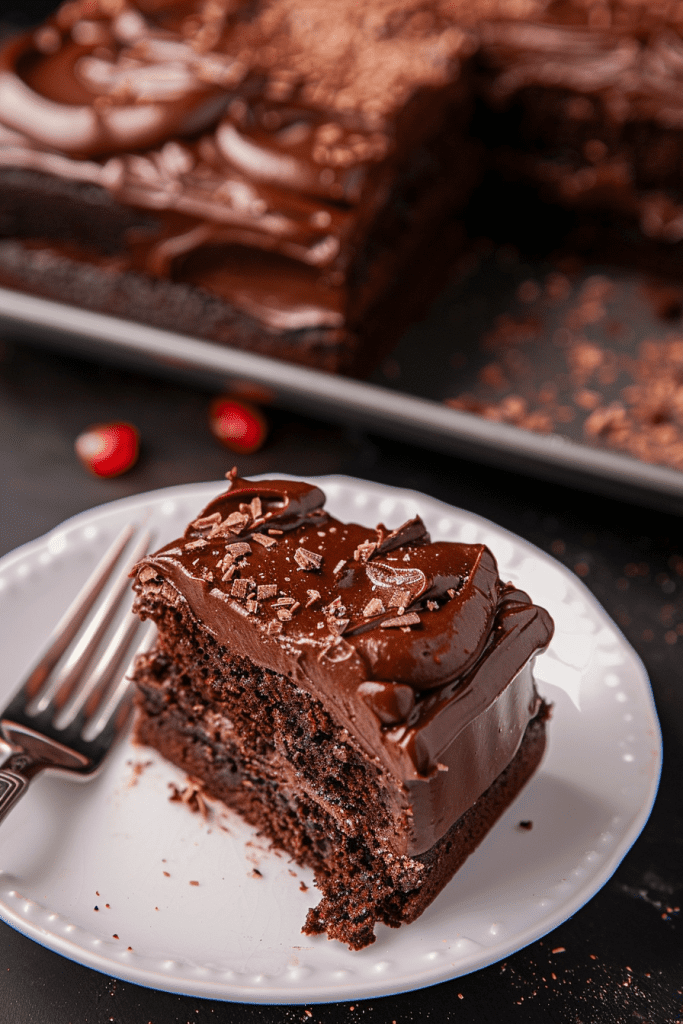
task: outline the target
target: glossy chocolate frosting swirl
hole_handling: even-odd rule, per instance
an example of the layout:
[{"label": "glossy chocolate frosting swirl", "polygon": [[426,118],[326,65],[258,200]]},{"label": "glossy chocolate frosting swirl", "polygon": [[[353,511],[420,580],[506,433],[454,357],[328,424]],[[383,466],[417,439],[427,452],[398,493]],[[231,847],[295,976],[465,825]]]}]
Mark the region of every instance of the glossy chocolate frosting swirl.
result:
[{"label": "glossy chocolate frosting swirl", "polygon": [[[252,482],[234,478],[230,490],[212,501],[181,538],[145,559],[137,568],[136,588],[141,595],[159,594],[171,604],[186,602],[190,613],[221,645],[263,667],[284,674],[329,706],[370,756],[378,757],[408,787],[428,784],[429,793],[443,790],[442,768],[460,759],[470,733],[492,728],[493,752],[484,743],[477,764],[466,771],[479,785],[481,773],[492,781],[512,757],[539,704],[528,667],[535,654],[549,643],[553,624],[545,611],[533,605],[526,594],[500,581],[494,557],[484,545],[432,542],[419,516],[394,532],[338,522],[324,510],[324,496],[318,488],[302,482],[279,480]],[[420,843],[430,844],[450,811],[444,810],[420,822]],[[445,800],[451,812],[463,800],[466,787]]]}]

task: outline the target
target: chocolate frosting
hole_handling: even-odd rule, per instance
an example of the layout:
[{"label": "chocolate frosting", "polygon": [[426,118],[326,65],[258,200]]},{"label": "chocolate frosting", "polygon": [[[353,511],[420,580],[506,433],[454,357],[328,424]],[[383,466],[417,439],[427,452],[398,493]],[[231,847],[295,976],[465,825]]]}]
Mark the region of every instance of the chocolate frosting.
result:
[{"label": "chocolate frosting", "polygon": [[256,483],[234,478],[230,490],[211,502],[180,538],[146,559],[137,567],[137,591],[160,592],[169,603],[186,602],[191,613],[220,644],[263,667],[287,675],[327,706],[369,757],[378,758],[400,782],[412,817],[411,853],[426,851],[478,797],[511,760],[539,703],[531,673],[532,657],[549,643],[553,627],[548,614],[512,585],[500,582],[494,557],[485,546],[431,541],[419,517],[392,532],[339,522],[325,512],[323,492],[303,482],[270,480]]}]

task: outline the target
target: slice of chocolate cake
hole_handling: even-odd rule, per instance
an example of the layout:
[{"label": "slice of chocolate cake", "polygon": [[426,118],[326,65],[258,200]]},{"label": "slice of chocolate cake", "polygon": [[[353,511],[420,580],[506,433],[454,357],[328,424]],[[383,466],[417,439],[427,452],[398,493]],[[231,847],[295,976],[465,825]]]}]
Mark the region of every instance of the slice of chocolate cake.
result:
[{"label": "slice of chocolate cake", "polygon": [[159,625],[158,647],[137,664],[138,709],[137,738],[162,753],[299,862],[312,868],[323,899],[309,913],[304,932],[327,934],[359,949],[373,941],[376,921],[396,927],[417,918],[461,866],[538,766],[544,749],[548,709],[536,692],[532,674],[534,655],[548,644],[553,630],[550,616],[513,585],[501,583],[493,555],[482,545],[431,541],[419,516],[393,531],[338,522],[324,510],[324,494],[304,481],[245,481],[232,474],[228,491],[211,502],[180,538],[143,560],[136,569],[136,611]]}]

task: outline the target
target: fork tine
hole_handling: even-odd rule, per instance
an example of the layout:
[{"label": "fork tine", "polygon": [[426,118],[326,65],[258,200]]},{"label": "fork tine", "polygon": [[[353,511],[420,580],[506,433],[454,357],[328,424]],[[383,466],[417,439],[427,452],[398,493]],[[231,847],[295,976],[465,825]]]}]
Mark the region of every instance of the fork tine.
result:
[{"label": "fork tine", "polygon": [[[0,734],[12,751],[0,768],[0,821],[26,790],[32,778],[48,767],[90,776],[99,768],[112,744],[128,722],[132,705],[131,671],[137,654],[150,648],[157,629],[152,623],[146,624],[143,641],[131,658],[130,649],[139,625],[129,612],[120,620],[94,670],[73,695],[113,619],[127,588],[130,570],[147,549],[151,535],[148,530],[138,539],[114,577],[114,582],[69,655],[56,679],[49,679],[55,666],[81,628],[96,599],[111,576],[135,528],[131,524],[122,530],[51,635],[49,647],[0,716]],[[123,675],[116,674],[126,656],[130,658]],[[66,725],[59,725],[60,716],[68,720]]]},{"label": "fork tine", "polygon": [[[54,717],[54,725],[58,730],[66,729],[86,705],[96,707],[104,691],[111,681],[114,673],[125,657],[141,625],[140,620],[131,611],[121,620],[103,652],[99,656],[95,665],[86,672],[69,697]],[[55,700],[55,708],[59,707],[59,703]]]},{"label": "fork tine", "polygon": [[87,666],[111,621],[129,585],[129,574],[131,569],[147,550],[151,536],[150,531],[144,531],[116,575],[112,586],[97,611],[70,653],[66,662],[57,675],[48,684],[29,708],[29,713],[39,715],[49,709],[51,713],[64,707]]},{"label": "fork tine", "polygon": [[133,534],[135,527],[129,523],[121,531],[100,561],[70,606],[56,625],[49,639],[47,649],[29,675],[22,689],[16,696],[20,708],[37,695],[56,664],[69,646],[107,580],[121,553]]},{"label": "fork tine", "polygon": [[146,622],[143,635],[129,659],[124,672],[118,675],[116,684],[112,687],[103,687],[104,693],[93,693],[75,721],[81,718],[82,736],[87,743],[97,742],[107,748],[126,722],[132,701],[133,693],[131,677],[137,657],[148,652],[156,639],[156,627],[154,623]]}]

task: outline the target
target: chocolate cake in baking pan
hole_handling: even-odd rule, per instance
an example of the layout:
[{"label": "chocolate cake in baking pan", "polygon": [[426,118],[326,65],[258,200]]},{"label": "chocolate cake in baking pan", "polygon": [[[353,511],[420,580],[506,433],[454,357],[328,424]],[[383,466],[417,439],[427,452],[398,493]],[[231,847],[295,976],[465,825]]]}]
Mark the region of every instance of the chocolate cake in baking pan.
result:
[{"label": "chocolate cake in baking pan", "polygon": [[440,14],[435,19],[417,3],[301,3],[290,0],[251,3],[208,0],[117,2],[83,0],[64,4],[49,22],[9,43],[0,56],[0,162],[2,181],[0,280],[9,285],[327,369],[354,369],[398,317],[392,306],[416,292],[400,286],[399,278],[431,237],[445,212],[463,205],[476,177],[475,147],[463,142],[470,101],[459,68],[471,45],[467,34]]},{"label": "chocolate cake in baking pan", "polygon": [[683,217],[680,201],[682,18],[675,4],[574,0],[334,0],[69,0],[45,24],[6,43],[0,55],[0,284],[325,369],[364,372],[433,293],[443,261],[463,243],[460,225],[474,187],[483,180],[496,197],[514,182],[525,182],[548,202],[609,216],[662,248],[677,274]]},{"label": "chocolate cake in baking pan", "polygon": [[396,927],[418,917],[473,851],[537,767],[543,754],[548,708],[536,692],[532,672],[534,656],[549,643],[553,628],[549,615],[512,584],[501,582],[493,554],[483,545],[431,541],[419,516],[394,530],[341,523],[324,510],[325,495],[315,485],[287,480],[246,481],[231,475],[229,490],[210,503],[179,538],[143,560],[136,569],[136,611],[158,624],[158,646],[138,661],[135,677],[138,693],[137,739],[159,751],[301,864],[313,868],[322,898],[309,912],[304,931],[342,940],[357,950],[372,942],[377,921]]}]

